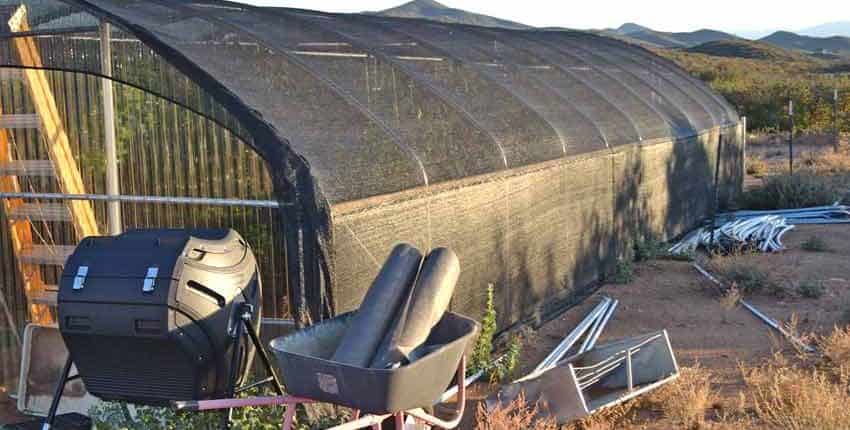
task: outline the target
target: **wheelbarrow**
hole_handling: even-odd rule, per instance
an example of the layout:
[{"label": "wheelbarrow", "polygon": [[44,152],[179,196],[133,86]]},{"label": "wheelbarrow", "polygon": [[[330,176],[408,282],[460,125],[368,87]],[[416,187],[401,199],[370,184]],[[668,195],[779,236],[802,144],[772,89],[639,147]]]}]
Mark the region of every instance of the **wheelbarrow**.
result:
[{"label": "wheelbarrow", "polygon": [[[451,429],[457,427],[464,413],[465,395],[464,383],[466,367],[465,351],[478,330],[478,324],[469,318],[447,311],[418,352],[419,358],[407,365],[389,369],[362,368],[335,362],[330,359],[343,337],[354,313],[351,312],[317,324],[295,333],[272,340],[270,347],[277,359],[278,367],[283,378],[287,396],[241,398],[177,402],[173,405],[179,410],[204,411],[246,407],[286,405],[282,426],[283,430],[290,430],[294,424],[296,406],[314,403],[327,403],[350,408],[352,412],[352,421],[331,428],[335,430],[350,430],[370,427],[377,430],[385,420],[394,419],[397,429],[402,429],[408,417],[433,427]],[[455,376],[458,389],[456,406],[450,418],[444,420],[423,411],[437,403]]]}]

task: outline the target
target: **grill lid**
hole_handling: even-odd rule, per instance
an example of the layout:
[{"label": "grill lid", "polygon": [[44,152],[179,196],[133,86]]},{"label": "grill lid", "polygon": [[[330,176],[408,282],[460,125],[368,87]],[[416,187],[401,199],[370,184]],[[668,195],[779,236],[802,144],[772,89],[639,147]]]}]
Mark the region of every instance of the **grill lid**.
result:
[{"label": "grill lid", "polygon": [[106,302],[119,303],[131,301],[135,303],[164,304],[169,302],[172,284],[180,279],[185,264],[211,271],[225,271],[244,260],[248,251],[247,245],[231,230],[159,230],[155,232],[138,230],[111,237],[90,237],[83,240],[66,262],[60,285],[59,302]]}]

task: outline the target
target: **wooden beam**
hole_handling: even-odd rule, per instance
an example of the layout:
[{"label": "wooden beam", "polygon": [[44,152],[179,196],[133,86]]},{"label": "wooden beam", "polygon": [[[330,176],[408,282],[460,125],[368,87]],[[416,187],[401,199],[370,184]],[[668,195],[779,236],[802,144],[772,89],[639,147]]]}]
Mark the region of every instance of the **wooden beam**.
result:
[{"label": "wooden beam", "polygon": [[[29,306],[29,311],[32,321],[41,324],[47,324],[52,322],[52,317],[48,306],[34,302],[34,298],[44,295],[45,286],[39,266],[23,263],[20,259],[16,258],[18,269],[22,277],[22,281]],[[13,210],[22,206],[24,202],[19,199],[4,199],[3,203],[8,221],[13,251],[15,256],[20,256],[24,249],[33,245],[32,226],[28,219],[12,219],[9,215]],[[0,163],[14,160],[7,130],[0,128]],[[20,186],[16,176],[0,176],[0,190],[7,192],[20,192]],[[0,106],[0,114],[2,114],[2,106]]]},{"label": "wooden beam", "polygon": [[[36,112],[42,118],[42,133],[46,138],[49,156],[53,162],[62,192],[72,194],[84,194],[85,190],[81,175],[71,150],[70,143],[62,122],[56,102],[44,69],[24,69],[24,76],[31,93]],[[91,203],[86,201],[74,201],[69,203],[76,232],[78,239],[98,234],[98,229]],[[32,37],[19,37],[12,40],[23,65],[38,68],[43,67],[42,59],[35,41]],[[9,29],[13,32],[24,32],[30,30],[27,20],[27,11],[25,6],[20,6],[8,21]]]}]

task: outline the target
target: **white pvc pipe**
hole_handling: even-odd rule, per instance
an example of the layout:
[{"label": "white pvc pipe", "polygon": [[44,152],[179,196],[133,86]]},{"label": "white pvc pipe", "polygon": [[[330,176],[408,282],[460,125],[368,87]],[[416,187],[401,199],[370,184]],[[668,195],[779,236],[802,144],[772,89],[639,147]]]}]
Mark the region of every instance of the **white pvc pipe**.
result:
[{"label": "white pvc pipe", "polygon": [[602,300],[574,330],[536,367],[532,373],[536,373],[547,370],[555,365],[587,330],[594,321],[604,312],[611,300],[605,296]]},{"label": "white pvc pipe", "polygon": [[609,320],[612,316],[619,302],[616,298],[608,307],[606,312],[598,329],[589,336],[589,341],[585,349],[583,345],[583,350],[580,350],[580,352],[584,352],[593,348],[602,332],[607,324]]}]

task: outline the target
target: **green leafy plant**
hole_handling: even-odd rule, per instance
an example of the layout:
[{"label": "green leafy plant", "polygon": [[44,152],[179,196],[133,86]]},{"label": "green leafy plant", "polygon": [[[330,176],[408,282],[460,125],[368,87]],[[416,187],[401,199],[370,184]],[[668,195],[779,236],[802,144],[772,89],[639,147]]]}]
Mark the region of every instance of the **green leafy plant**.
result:
[{"label": "green leafy plant", "polygon": [[807,280],[800,283],[797,287],[797,291],[799,295],[805,298],[817,299],[823,296],[824,292],[823,282]]},{"label": "green leafy plant", "polygon": [[481,329],[469,361],[469,371],[473,373],[483,370],[486,371],[491,365],[492,352],[493,348],[492,342],[497,330],[497,315],[495,307],[494,288],[491,283],[487,288],[487,292],[485,313],[481,323]]},{"label": "green leafy plant", "polygon": [[635,274],[633,264],[631,261],[625,260],[619,260],[615,266],[614,271],[609,280],[611,283],[618,284],[627,284],[631,282],[635,279]]},{"label": "green leafy plant", "polygon": [[636,262],[640,262],[653,260],[666,257],[669,255],[668,248],[664,242],[653,238],[638,238],[634,243],[634,258]]},{"label": "green leafy plant", "polygon": [[812,235],[805,241],[801,245],[801,249],[812,252],[825,252],[829,251],[829,248],[824,240],[818,236]]},{"label": "green leafy plant", "polygon": [[724,278],[736,285],[742,294],[750,294],[760,292],[766,292],[772,295],[779,296],[784,295],[784,288],[773,280],[767,273],[754,266],[743,263],[733,263],[721,268],[722,273]]},{"label": "green leafy plant", "polygon": [[[218,411],[202,412],[180,412],[168,407],[132,406],[117,402],[105,402],[89,410],[93,424],[93,428],[99,430],[219,430],[221,426],[222,412]],[[238,408],[233,410],[232,430],[280,430],[284,412],[284,406],[256,407]],[[296,425],[296,430],[313,430],[323,429],[346,422],[349,413],[341,411],[337,414],[328,414],[310,418],[299,408]],[[245,396],[273,395],[271,391],[249,390]]]},{"label": "green leafy plant", "polygon": [[511,337],[506,353],[497,359],[493,361],[493,342],[498,328],[497,323],[497,313],[495,305],[494,286],[488,284],[485,313],[481,323],[481,330],[469,361],[468,373],[473,374],[482,370],[491,382],[500,382],[512,376],[519,362],[522,349],[522,342],[518,336]]},{"label": "green leafy plant", "polygon": [[507,351],[500,359],[496,361],[488,372],[491,383],[499,383],[510,379],[514,374],[519,363],[522,352],[522,342],[519,336],[513,336],[510,341]]}]

